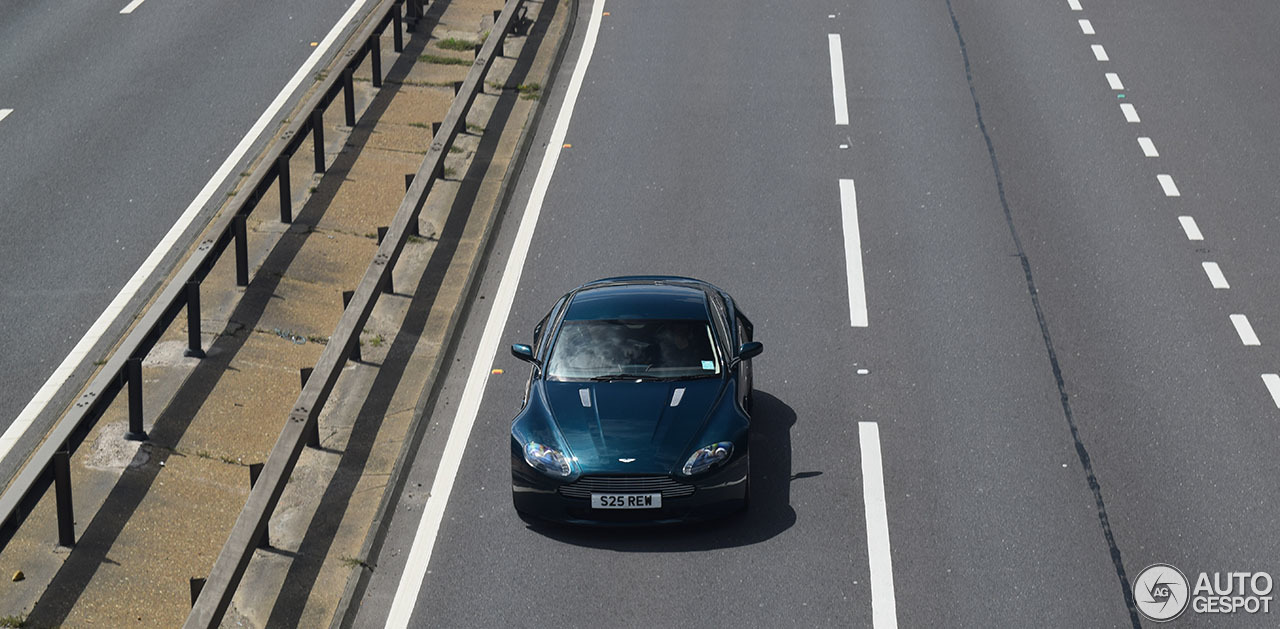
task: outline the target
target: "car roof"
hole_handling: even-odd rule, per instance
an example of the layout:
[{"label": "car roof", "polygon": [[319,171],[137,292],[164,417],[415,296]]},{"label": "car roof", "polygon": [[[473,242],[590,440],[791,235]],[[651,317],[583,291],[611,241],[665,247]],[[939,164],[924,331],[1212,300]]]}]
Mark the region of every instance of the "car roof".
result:
[{"label": "car roof", "polygon": [[641,278],[617,278],[613,280],[603,280],[585,285],[574,291],[564,319],[568,321],[622,319],[687,319],[709,321],[706,293],[698,281],[693,285],[652,280],[665,278],[647,278],[643,281],[635,281]]}]

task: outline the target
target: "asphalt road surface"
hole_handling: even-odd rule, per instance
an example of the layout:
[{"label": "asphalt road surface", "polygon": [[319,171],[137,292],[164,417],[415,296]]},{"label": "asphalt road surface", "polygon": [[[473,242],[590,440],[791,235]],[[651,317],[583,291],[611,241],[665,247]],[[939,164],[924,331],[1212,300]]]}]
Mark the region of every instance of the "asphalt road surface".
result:
[{"label": "asphalt road surface", "polygon": [[144,261],[322,39],[338,21],[354,0],[292,0],[232,3],[161,0],[67,3],[20,0],[4,4],[0,27],[0,337],[4,388],[0,392],[0,431],[9,426]]},{"label": "asphalt road surface", "polygon": [[[1270,3],[972,0],[804,3],[768,0],[657,3],[583,0],[578,26],[454,362],[375,568],[356,626],[1138,626],[1154,592],[1130,584],[1150,564],[1169,563],[1195,581],[1200,572],[1280,572],[1278,463],[1280,342],[1277,177],[1280,6]],[[594,278],[625,274],[692,274],[729,290],[753,319],[766,351],[755,363],[752,507],[746,514],[708,525],[635,532],[528,526],[511,510],[507,442],[528,371],[505,348],[532,339],[532,327],[562,292]],[[1280,614],[1206,614],[1188,608],[1178,626],[1275,626]],[[547,144],[561,148],[524,258],[526,200],[543,194],[536,183]],[[564,139],[552,134],[574,71],[589,61]],[[458,410],[472,369],[488,380],[472,427]],[[482,339],[493,306],[496,349]],[[589,20],[604,10],[594,47]],[[506,315],[503,283],[515,293]]]}]

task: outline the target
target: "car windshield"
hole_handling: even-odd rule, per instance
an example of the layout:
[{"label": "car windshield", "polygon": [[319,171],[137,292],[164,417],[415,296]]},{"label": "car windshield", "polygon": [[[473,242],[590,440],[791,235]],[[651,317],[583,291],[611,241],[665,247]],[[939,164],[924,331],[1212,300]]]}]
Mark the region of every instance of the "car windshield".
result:
[{"label": "car windshield", "polygon": [[548,363],[547,378],[555,380],[590,379],[679,379],[720,375],[720,361],[709,323],[704,320],[678,319],[621,319],[617,320],[572,320],[563,322]]}]

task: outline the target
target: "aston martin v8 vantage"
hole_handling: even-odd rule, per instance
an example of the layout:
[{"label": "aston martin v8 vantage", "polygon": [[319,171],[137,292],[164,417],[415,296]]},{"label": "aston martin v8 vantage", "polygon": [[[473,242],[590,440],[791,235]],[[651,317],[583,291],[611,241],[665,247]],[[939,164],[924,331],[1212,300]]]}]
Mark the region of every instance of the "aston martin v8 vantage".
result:
[{"label": "aston martin v8 vantage", "polygon": [[745,508],[749,497],[749,446],[752,381],[751,361],[764,347],[752,339],[753,325],[727,293],[705,282],[683,277],[636,276],[605,279],[585,284],[559,299],[535,329],[533,343],[512,345],[512,354],[532,365],[523,407],[511,426],[512,491],[515,508],[525,516],[578,524],[641,524],[710,519]]}]

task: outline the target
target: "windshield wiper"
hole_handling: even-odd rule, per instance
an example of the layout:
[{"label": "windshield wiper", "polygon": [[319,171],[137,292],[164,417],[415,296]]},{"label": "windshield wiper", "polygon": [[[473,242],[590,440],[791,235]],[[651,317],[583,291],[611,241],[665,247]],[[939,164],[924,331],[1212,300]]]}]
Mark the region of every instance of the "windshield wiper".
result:
[{"label": "windshield wiper", "polygon": [[596,376],[591,378],[592,381],[609,381],[632,380],[642,380],[659,381],[668,380],[671,378],[647,375],[619,373],[621,374],[609,374]]}]

